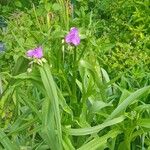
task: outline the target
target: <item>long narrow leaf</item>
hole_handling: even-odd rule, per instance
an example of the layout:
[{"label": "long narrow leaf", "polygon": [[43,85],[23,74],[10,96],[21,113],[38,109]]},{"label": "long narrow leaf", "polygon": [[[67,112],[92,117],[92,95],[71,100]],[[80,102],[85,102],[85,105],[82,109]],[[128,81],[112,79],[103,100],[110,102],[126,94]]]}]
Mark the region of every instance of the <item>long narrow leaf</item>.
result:
[{"label": "long narrow leaf", "polygon": [[111,120],[112,119],[118,115],[126,109],[126,107],[130,105],[133,101],[137,99],[142,95],[149,90],[150,90],[150,86],[146,86],[148,87],[144,87],[136,91],[126,98],[123,102],[119,104],[117,108],[115,109],[107,119],[107,120]]},{"label": "long narrow leaf", "polygon": [[85,144],[78,149],[79,150],[96,150],[101,147],[107,143],[107,139],[109,138],[113,138],[120,134],[122,132],[119,130],[113,130],[109,132],[105,135],[101,137],[98,137],[97,139],[97,137],[91,141],[86,144]]},{"label": "long narrow leaf", "polygon": [[87,128],[75,129],[65,129],[66,132],[71,135],[78,136],[91,134],[95,133],[99,133],[98,132],[106,127],[111,126],[117,124],[121,122],[126,118],[122,116],[117,118],[116,118],[109,121],[108,121],[96,126]]},{"label": "long narrow leaf", "polygon": [[[58,138],[57,140],[58,140],[58,146],[59,150],[63,149],[62,148],[62,138],[61,123],[60,113],[59,106],[59,102],[57,92],[56,86],[54,81],[49,67],[48,64],[44,64],[44,66],[42,67],[40,67],[40,72],[43,84],[45,88],[46,92],[47,95],[50,102],[49,104],[51,103],[54,114],[55,119],[55,123],[57,132],[57,134],[56,134]],[[54,144],[57,144],[57,143],[54,142]]]}]

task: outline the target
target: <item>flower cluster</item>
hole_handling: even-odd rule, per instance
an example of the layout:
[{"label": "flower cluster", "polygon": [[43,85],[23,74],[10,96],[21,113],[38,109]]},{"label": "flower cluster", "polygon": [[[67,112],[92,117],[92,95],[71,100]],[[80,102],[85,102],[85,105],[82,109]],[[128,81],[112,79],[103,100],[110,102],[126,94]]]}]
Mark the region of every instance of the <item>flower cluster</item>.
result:
[{"label": "flower cluster", "polygon": [[[78,29],[74,27],[73,26],[70,30],[70,32],[66,35],[65,40],[66,43],[69,44],[76,46],[80,44],[80,39]],[[43,57],[43,51],[42,47],[37,47],[37,48],[30,50],[28,50],[26,54],[28,57],[40,59]]]}]

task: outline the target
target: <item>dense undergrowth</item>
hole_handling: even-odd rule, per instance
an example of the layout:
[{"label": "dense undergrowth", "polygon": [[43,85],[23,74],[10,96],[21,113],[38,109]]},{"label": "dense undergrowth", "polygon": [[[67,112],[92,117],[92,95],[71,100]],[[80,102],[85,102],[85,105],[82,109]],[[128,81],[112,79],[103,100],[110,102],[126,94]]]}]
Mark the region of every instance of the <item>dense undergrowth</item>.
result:
[{"label": "dense undergrowth", "polygon": [[[72,150],[76,149],[83,150],[139,150],[150,149],[150,82],[150,72],[149,68],[150,64],[150,25],[150,2],[147,0],[88,0],[75,0],[71,1],[63,0],[41,0],[31,1],[15,0],[15,2],[0,0],[1,17],[0,21],[1,29],[0,44],[4,44],[5,50],[0,51],[0,149],[11,150],[62,150]],[[69,44],[65,38],[72,27],[76,27],[79,31],[80,41],[78,44]],[[36,51],[39,46],[43,51],[43,57],[35,58],[35,54],[26,55],[28,50]],[[3,26],[7,23],[7,27]]]}]

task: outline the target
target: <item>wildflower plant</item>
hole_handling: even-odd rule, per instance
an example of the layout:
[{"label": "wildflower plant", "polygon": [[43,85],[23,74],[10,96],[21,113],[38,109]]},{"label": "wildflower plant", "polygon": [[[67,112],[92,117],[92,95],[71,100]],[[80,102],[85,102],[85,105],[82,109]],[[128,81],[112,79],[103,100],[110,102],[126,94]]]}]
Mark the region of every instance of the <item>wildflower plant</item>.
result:
[{"label": "wildflower plant", "polygon": [[[84,28],[85,34],[88,38],[81,41],[80,31],[83,27],[83,22],[77,25],[68,12],[68,1],[62,1],[58,0],[56,4],[46,1],[41,1],[40,8],[34,6],[29,14],[18,16],[27,18],[28,21],[20,25],[17,20],[17,35],[15,25],[11,31],[11,35],[15,41],[11,46],[15,45],[14,52],[17,53],[18,59],[16,59],[12,72],[2,72],[0,75],[0,86],[4,86],[0,90],[0,112],[1,116],[0,121],[0,149],[15,150],[25,149],[54,150],[86,150],[109,149],[114,150],[131,149],[135,149],[140,146],[141,149],[150,148],[149,139],[149,107],[149,98],[150,86],[145,86],[138,89],[125,88],[126,80],[122,77],[129,71],[119,74],[113,80],[104,68],[100,67],[101,63],[98,53],[94,49],[100,47],[93,40],[93,27],[92,29],[93,22],[91,16],[88,28]],[[27,51],[29,47],[33,48],[33,45],[42,45]],[[53,14],[54,19],[48,18],[50,13]],[[30,25],[29,29],[25,28],[26,23]],[[69,29],[70,24],[74,26]],[[86,15],[83,11],[81,15]],[[31,18],[27,15],[31,14]]]}]

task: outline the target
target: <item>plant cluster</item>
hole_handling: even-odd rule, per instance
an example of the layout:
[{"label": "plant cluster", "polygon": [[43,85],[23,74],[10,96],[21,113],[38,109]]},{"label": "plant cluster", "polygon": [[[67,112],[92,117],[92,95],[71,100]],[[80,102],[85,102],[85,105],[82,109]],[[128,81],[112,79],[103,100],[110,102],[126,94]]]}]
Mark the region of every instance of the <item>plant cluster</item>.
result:
[{"label": "plant cluster", "polygon": [[63,0],[42,0],[33,2],[31,1],[25,2],[16,0],[14,4],[10,5],[12,2],[8,0],[2,2],[0,6],[2,8],[3,22],[7,22],[7,30],[1,29],[1,40],[5,46],[5,50],[0,51],[0,149],[13,150],[89,150],[131,150],[150,149],[150,92],[149,53],[149,0],[140,1],[126,0],[99,0],[79,0],[75,1]]}]

